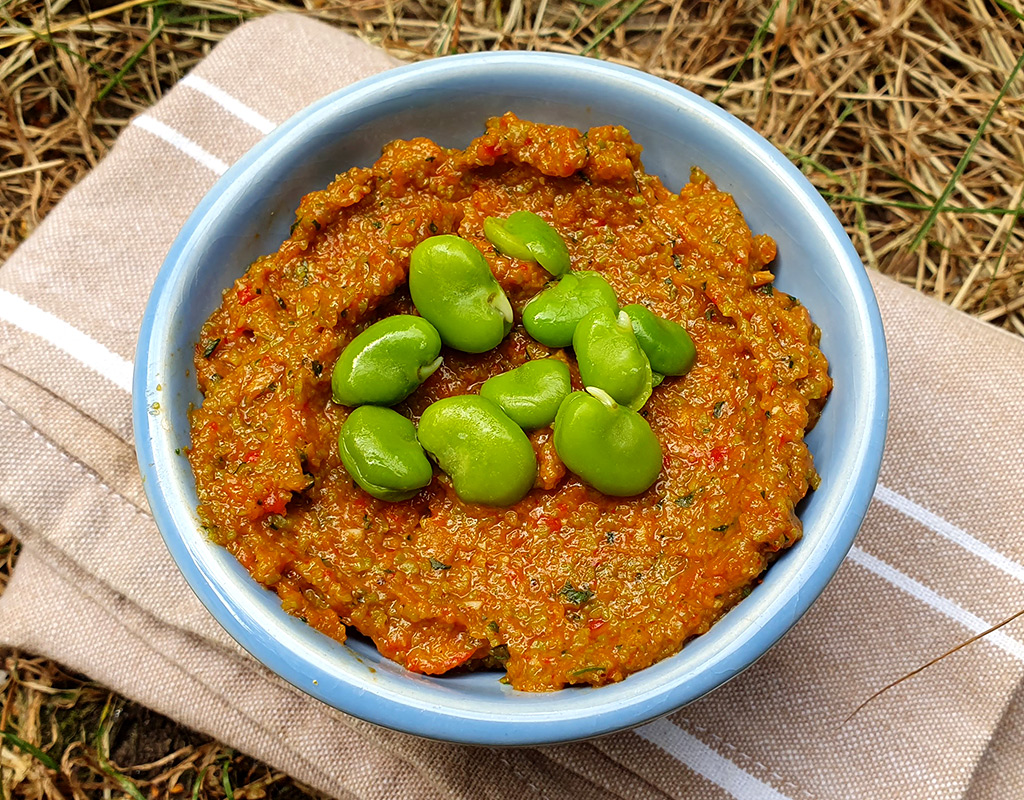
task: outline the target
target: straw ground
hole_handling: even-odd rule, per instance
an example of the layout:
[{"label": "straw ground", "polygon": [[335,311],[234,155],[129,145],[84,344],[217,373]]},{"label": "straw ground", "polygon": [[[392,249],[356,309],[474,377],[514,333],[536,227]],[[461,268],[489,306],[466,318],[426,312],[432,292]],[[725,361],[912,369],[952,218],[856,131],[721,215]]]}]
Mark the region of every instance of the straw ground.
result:
[{"label": "straw ground", "polygon": [[[1024,6],[1020,0],[720,0],[706,3],[669,0],[307,0],[305,4],[261,0],[173,2],[166,0],[0,0],[0,263],[35,229],[52,206],[101,159],[130,118],[156,101],[224,36],[245,20],[280,10],[312,16],[354,33],[409,62],[455,52],[521,48],[585,54],[645,69],[719,103],[765,135],[800,167],[836,211],[866,264],[950,305],[1024,336]],[[10,677],[1,683],[2,797],[143,796],[254,797],[303,793],[292,781],[203,737],[176,726],[45,660],[14,652],[3,664]],[[16,543],[0,530],[0,591],[16,557]]]}]

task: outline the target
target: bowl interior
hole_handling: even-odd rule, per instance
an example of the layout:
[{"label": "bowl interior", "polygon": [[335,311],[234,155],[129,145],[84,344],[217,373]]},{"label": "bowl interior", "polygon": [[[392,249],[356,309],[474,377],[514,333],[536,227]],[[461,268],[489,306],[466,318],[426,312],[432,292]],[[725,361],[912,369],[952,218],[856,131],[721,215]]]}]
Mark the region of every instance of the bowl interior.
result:
[{"label": "bowl interior", "polygon": [[[835,572],[859,527],[877,476],[886,421],[887,367],[878,311],[864,271],[843,230],[808,182],[772,147],[736,119],[679,88],[637,72],[589,59],[543,54],[495,53],[447,58],[390,71],[328,97],[280,127],[226,173],[188,221],[166,259],[147,309],[136,359],[135,420],[140,463],[158,526],[191,587],[231,634],[258,659],[303,690],[344,711],[387,726],[430,737],[481,744],[536,744],[588,737],[638,724],[699,697],[753,662],[797,620]],[[501,684],[492,672],[436,679],[407,673],[360,640],[340,646],[281,611],[277,596],[257,586],[230,555],[207,542],[197,522],[195,484],[186,459],[174,451],[189,445],[188,408],[201,401],[193,375],[192,355],[200,326],[218,304],[221,293],[257,256],[273,251],[286,236],[301,195],[325,186],[337,172],[374,163],[384,142],[424,135],[447,146],[463,146],[482,132],[485,118],[510,110],[527,119],[585,128],[605,124],[623,124],[644,147],[644,167],[677,191],[697,164],[734,197],[754,233],[770,233],[778,241],[777,286],[799,297],[822,328],[822,348],[829,360],[836,387],[815,430],[808,437],[823,483],[801,506],[806,538],[780,558],[753,593],[711,629],[675,655],[612,686],[537,694],[518,693]]]}]

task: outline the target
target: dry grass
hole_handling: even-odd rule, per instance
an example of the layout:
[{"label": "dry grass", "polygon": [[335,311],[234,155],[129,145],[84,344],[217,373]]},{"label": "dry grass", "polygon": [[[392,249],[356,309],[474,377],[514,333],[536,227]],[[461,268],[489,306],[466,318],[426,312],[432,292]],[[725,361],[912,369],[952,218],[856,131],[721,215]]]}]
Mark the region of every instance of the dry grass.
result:
[{"label": "dry grass", "polygon": [[[829,201],[868,265],[984,320],[1024,335],[1024,11],[1022,0],[848,0],[684,2],[680,0],[309,0],[303,5],[266,0],[170,2],[166,0],[0,0],[0,260],[5,259],[71,186],[98,162],[131,116],[154,102],[222,37],[245,19],[280,10],[308,14],[350,31],[408,61],[451,52],[517,48],[582,53],[647,69],[719,103],[765,135],[798,164]],[[8,658],[0,728],[44,748],[58,769],[10,744],[4,746],[3,797],[86,796],[108,789],[123,796],[126,787],[102,767],[114,763],[147,795],[191,793],[193,782],[208,764],[199,797],[224,796],[219,778],[227,750],[178,731],[158,756],[138,748],[111,755],[113,725],[100,735],[102,708],[124,720],[150,719],[148,713],[41,660]],[[231,756],[234,796],[259,796],[260,788],[236,788],[264,768]],[[14,543],[0,530],[0,591],[14,556]],[[296,790],[283,779],[272,793]]]},{"label": "dry grass", "polygon": [[0,23],[0,91],[2,203],[0,207],[0,257],[27,236],[64,192],[97,163],[128,118],[157,99],[222,36],[244,19],[284,8],[327,20],[412,61],[448,52],[501,48],[524,48],[587,53],[646,69],[718,102],[764,134],[797,163],[831,203],[868,264],[972,314],[1024,335],[1024,227],[1020,223],[1024,191],[1024,72],[1024,7],[1019,0],[934,0],[930,2],[742,2],[685,3],[681,0],[448,0],[372,0],[294,5],[268,0],[173,2],[146,0],[75,2],[68,0],[7,0]]},{"label": "dry grass", "polygon": [[47,798],[130,797],[135,799],[163,797],[244,798],[290,798],[317,797],[284,775],[123,699],[80,676],[66,673],[51,661],[14,655],[7,658],[3,666],[10,674],[3,691],[0,731],[4,731],[2,757],[3,778],[0,796],[16,798]]}]

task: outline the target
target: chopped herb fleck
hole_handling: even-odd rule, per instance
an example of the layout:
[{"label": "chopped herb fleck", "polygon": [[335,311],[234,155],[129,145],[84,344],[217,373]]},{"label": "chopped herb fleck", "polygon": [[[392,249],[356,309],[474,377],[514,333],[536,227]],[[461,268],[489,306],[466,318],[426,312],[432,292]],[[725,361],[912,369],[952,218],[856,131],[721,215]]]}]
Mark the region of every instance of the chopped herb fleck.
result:
[{"label": "chopped herb fleck", "polygon": [[575,671],[570,674],[571,677],[574,677],[597,671],[606,671],[608,668],[601,666],[590,666]]},{"label": "chopped herb fleck", "polygon": [[286,304],[283,298],[279,296],[276,299],[278,304],[281,309],[286,310]]},{"label": "chopped herb fleck", "polygon": [[713,531],[718,532],[722,532],[728,529],[729,528],[729,524],[725,524],[723,525],[717,526],[711,529]]},{"label": "chopped herb fleck", "polygon": [[490,654],[492,658],[500,663],[504,663],[508,661],[510,657],[508,646],[504,644],[492,648]]},{"label": "chopped herb fleck", "polygon": [[673,503],[682,508],[686,508],[690,507],[693,503],[695,497],[695,493],[691,492],[690,494],[676,498]]},{"label": "chopped herb fleck", "polygon": [[773,285],[772,283],[766,283],[756,289],[760,293],[767,296],[773,296],[774,292]]},{"label": "chopped herb fleck", "polygon": [[766,419],[770,419],[772,417],[772,413],[770,410],[766,410],[764,413]]},{"label": "chopped herb fleck", "polygon": [[608,531],[605,538],[607,543],[612,544],[615,542],[616,535],[616,531]]},{"label": "chopped herb fleck", "polygon": [[494,633],[499,633],[499,627],[497,622],[493,620],[488,622],[487,628]]},{"label": "chopped herb fleck", "polygon": [[322,374],[323,368],[322,364],[318,361],[313,361],[311,366],[313,374],[318,378]]},{"label": "chopped herb fleck", "polygon": [[672,254],[672,262],[674,267],[677,271],[682,269],[682,262],[678,254]]},{"label": "chopped herb fleck", "polygon": [[438,230],[437,226],[432,220],[429,225],[429,229],[432,234],[436,234]]},{"label": "chopped herb fleck", "polygon": [[432,569],[437,570],[447,570],[451,569],[451,565],[447,565],[440,561],[430,556],[429,562]]},{"label": "chopped herb fleck", "polygon": [[579,607],[583,605],[587,602],[594,596],[594,592],[588,589],[583,588],[577,589],[568,582],[565,585],[558,593],[571,605]]},{"label": "chopped herb fleck", "polygon": [[272,514],[267,517],[267,521],[271,529],[275,530],[283,530],[287,525],[287,520],[284,516],[277,514]]},{"label": "chopped herb fleck", "polygon": [[713,415],[716,419],[721,417],[725,406],[725,401],[719,401],[714,405]]},{"label": "chopped herb fleck", "polygon": [[220,338],[216,338],[207,343],[203,351],[203,357],[208,360],[212,355],[222,340]]}]

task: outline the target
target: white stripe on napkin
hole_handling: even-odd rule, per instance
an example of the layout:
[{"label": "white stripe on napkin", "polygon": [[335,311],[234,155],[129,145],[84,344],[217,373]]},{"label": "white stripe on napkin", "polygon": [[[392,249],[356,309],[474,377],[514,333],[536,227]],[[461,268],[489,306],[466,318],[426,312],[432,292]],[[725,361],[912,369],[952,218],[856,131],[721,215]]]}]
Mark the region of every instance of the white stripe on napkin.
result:
[{"label": "white stripe on napkin", "polygon": [[934,532],[974,554],[1019,581],[1024,582],[1024,566],[1017,563],[925,508],[879,483],[874,492],[875,499],[920,523]]},{"label": "white stripe on napkin", "polygon": [[173,128],[150,116],[143,114],[134,119],[132,124],[149,132],[168,143],[220,176],[228,169],[228,164]]},{"label": "white stripe on napkin", "polygon": [[782,794],[769,785],[757,779],[686,731],[666,719],[661,719],[634,729],[635,734],[671,755],[687,767],[718,786],[738,800],[788,800],[787,796]]},{"label": "white stripe on napkin", "polygon": [[74,358],[87,367],[130,394],[132,381],[132,363],[113,352],[97,341],[54,315],[35,306],[18,296],[0,288],[0,320],[5,321],[30,334],[41,338]]},{"label": "white stripe on napkin", "polygon": [[180,81],[179,85],[189,86],[207,96],[231,114],[262,133],[267,134],[276,127],[274,123],[249,106],[203,78],[191,72]]},{"label": "white stripe on napkin", "polygon": [[[989,629],[991,624],[966,610],[883,561],[859,548],[854,545],[848,555],[849,559],[880,577],[976,634]],[[986,641],[999,647],[1024,663],[1024,646],[1000,631],[995,631],[985,637]]]}]

